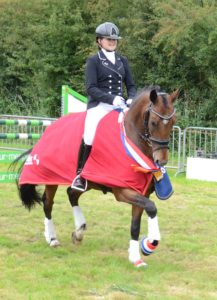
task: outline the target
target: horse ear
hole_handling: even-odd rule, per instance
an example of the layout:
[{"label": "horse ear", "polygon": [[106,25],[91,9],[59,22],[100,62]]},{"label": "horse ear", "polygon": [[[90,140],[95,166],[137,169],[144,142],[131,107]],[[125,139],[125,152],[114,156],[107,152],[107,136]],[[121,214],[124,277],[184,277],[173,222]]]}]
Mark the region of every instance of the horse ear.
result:
[{"label": "horse ear", "polygon": [[153,89],[152,91],[151,89],[150,95],[150,99],[153,104],[155,104],[158,96],[157,97],[157,93],[155,89]]},{"label": "horse ear", "polygon": [[180,92],[178,88],[177,90],[176,90],[170,95],[171,97],[172,102],[174,102],[179,95],[179,91]]}]

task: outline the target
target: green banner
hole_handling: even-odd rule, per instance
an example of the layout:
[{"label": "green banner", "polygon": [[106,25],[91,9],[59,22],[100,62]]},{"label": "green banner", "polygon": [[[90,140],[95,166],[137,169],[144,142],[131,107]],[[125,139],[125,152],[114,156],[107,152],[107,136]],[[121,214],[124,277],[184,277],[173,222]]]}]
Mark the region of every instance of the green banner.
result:
[{"label": "green banner", "polygon": [[9,183],[17,181],[15,180],[18,179],[18,173],[16,172],[0,172],[0,183]]},{"label": "green banner", "polygon": [[[21,155],[21,153],[17,151],[15,152],[16,151],[11,152],[13,151],[0,151],[0,163],[10,163],[14,161],[15,159]],[[25,160],[25,157],[22,159]]]}]

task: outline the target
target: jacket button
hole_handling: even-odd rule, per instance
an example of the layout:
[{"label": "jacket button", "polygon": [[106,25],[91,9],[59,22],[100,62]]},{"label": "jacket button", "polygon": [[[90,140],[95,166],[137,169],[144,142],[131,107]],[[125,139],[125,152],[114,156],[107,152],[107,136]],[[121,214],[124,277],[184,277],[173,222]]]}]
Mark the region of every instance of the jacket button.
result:
[{"label": "jacket button", "polygon": [[109,86],[109,89],[112,89],[112,86]]},{"label": "jacket button", "polygon": [[112,94],[111,90],[110,92],[109,90],[108,94]]}]

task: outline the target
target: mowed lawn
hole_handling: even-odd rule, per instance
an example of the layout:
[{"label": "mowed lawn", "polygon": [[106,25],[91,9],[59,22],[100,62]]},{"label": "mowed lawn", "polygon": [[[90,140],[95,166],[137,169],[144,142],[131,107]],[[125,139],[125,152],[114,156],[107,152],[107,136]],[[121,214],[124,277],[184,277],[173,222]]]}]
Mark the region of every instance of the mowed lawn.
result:
[{"label": "mowed lawn", "polygon": [[[151,198],[156,202],[162,238],[156,253],[144,259],[148,264],[148,268],[137,269],[128,262],[128,245],[130,237],[131,205],[116,202],[111,194],[104,195],[99,192],[91,191],[82,197],[80,203],[86,218],[88,226],[84,240],[81,245],[72,245],[71,240],[71,234],[74,224],[70,205],[65,192],[66,187],[59,187],[53,211],[53,217],[61,247],[53,249],[46,244],[43,234],[43,224],[44,216],[42,207],[36,206],[30,213],[22,206],[17,194],[15,184],[0,184],[0,299],[35,299],[39,300],[48,299],[56,300],[81,299],[196,299],[217,299],[217,183],[186,180],[184,174],[177,177],[171,176],[175,194],[167,201],[159,201],[154,194]],[[141,230],[141,237],[147,233],[147,219],[144,212]]]}]

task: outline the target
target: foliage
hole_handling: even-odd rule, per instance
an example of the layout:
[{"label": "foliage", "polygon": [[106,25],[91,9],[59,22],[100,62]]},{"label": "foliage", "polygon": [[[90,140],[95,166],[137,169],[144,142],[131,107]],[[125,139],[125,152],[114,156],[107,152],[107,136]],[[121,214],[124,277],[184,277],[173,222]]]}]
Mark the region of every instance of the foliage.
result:
[{"label": "foliage", "polygon": [[24,111],[28,114],[36,113],[40,115],[46,114],[51,115],[56,115],[59,111],[60,103],[61,85],[64,83],[69,83],[70,75],[74,73],[75,84],[81,74],[81,68],[85,60],[85,53],[80,49],[81,41],[85,36],[85,27],[83,23],[80,10],[75,1],[73,4],[69,0],[57,1],[6,1],[11,5],[6,5],[0,17],[0,27],[6,29],[0,33],[3,40],[0,59],[3,72],[0,73],[1,95],[2,103],[5,98],[8,99],[7,112],[12,113],[19,107],[20,112]]},{"label": "foliage", "polygon": [[217,69],[216,57],[217,43],[217,32],[216,23],[217,11],[215,3],[211,1],[180,1],[170,0],[157,5],[155,10],[158,18],[159,30],[155,34],[153,40],[153,46],[162,58],[156,61],[157,68],[155,73],[151,72],[150,77],[158,80],[163,73],[162,84],[168,87],[172,85],[173,87],[177,86],[181,87],[182,102],[179,106],[180,110],[184,115],[188,123],[190,118],[193,122],[192,125],[201,125],[205,124],[209,125],[213,124],[217,125],[216,121],[217,113],[216,105],[217,103],[217,79],[216,75]]},{"label": "foliage", "polygon": [[210,126],[217,127],[217,64],[216,60],[217,40],[217,30],[216,26],[217,8],[216,2],[211,0],[165,0],[137,0],[133,1],[125,0],[116,1],[98,0],[59,0],[1,0],[0,5],[0,24],[1,28],[0,37],[0,106],[3,113],[58,116],[60,112],[60,105],[61,85],[68,84],[79,92],[85,95],[84,78],[84,70],[86,58],[97,50],[95,42],[94,32],[97,25],[106,21],[112,21],[119,26],[123,38],[120,42],[119,47],[120,52],[128,57],[138,89],[151,84],[159,85],[168,92],[179,87],[180,91],[180,100],[177,106],[179,114],[178,121],[180,126],[193,125]]}]

